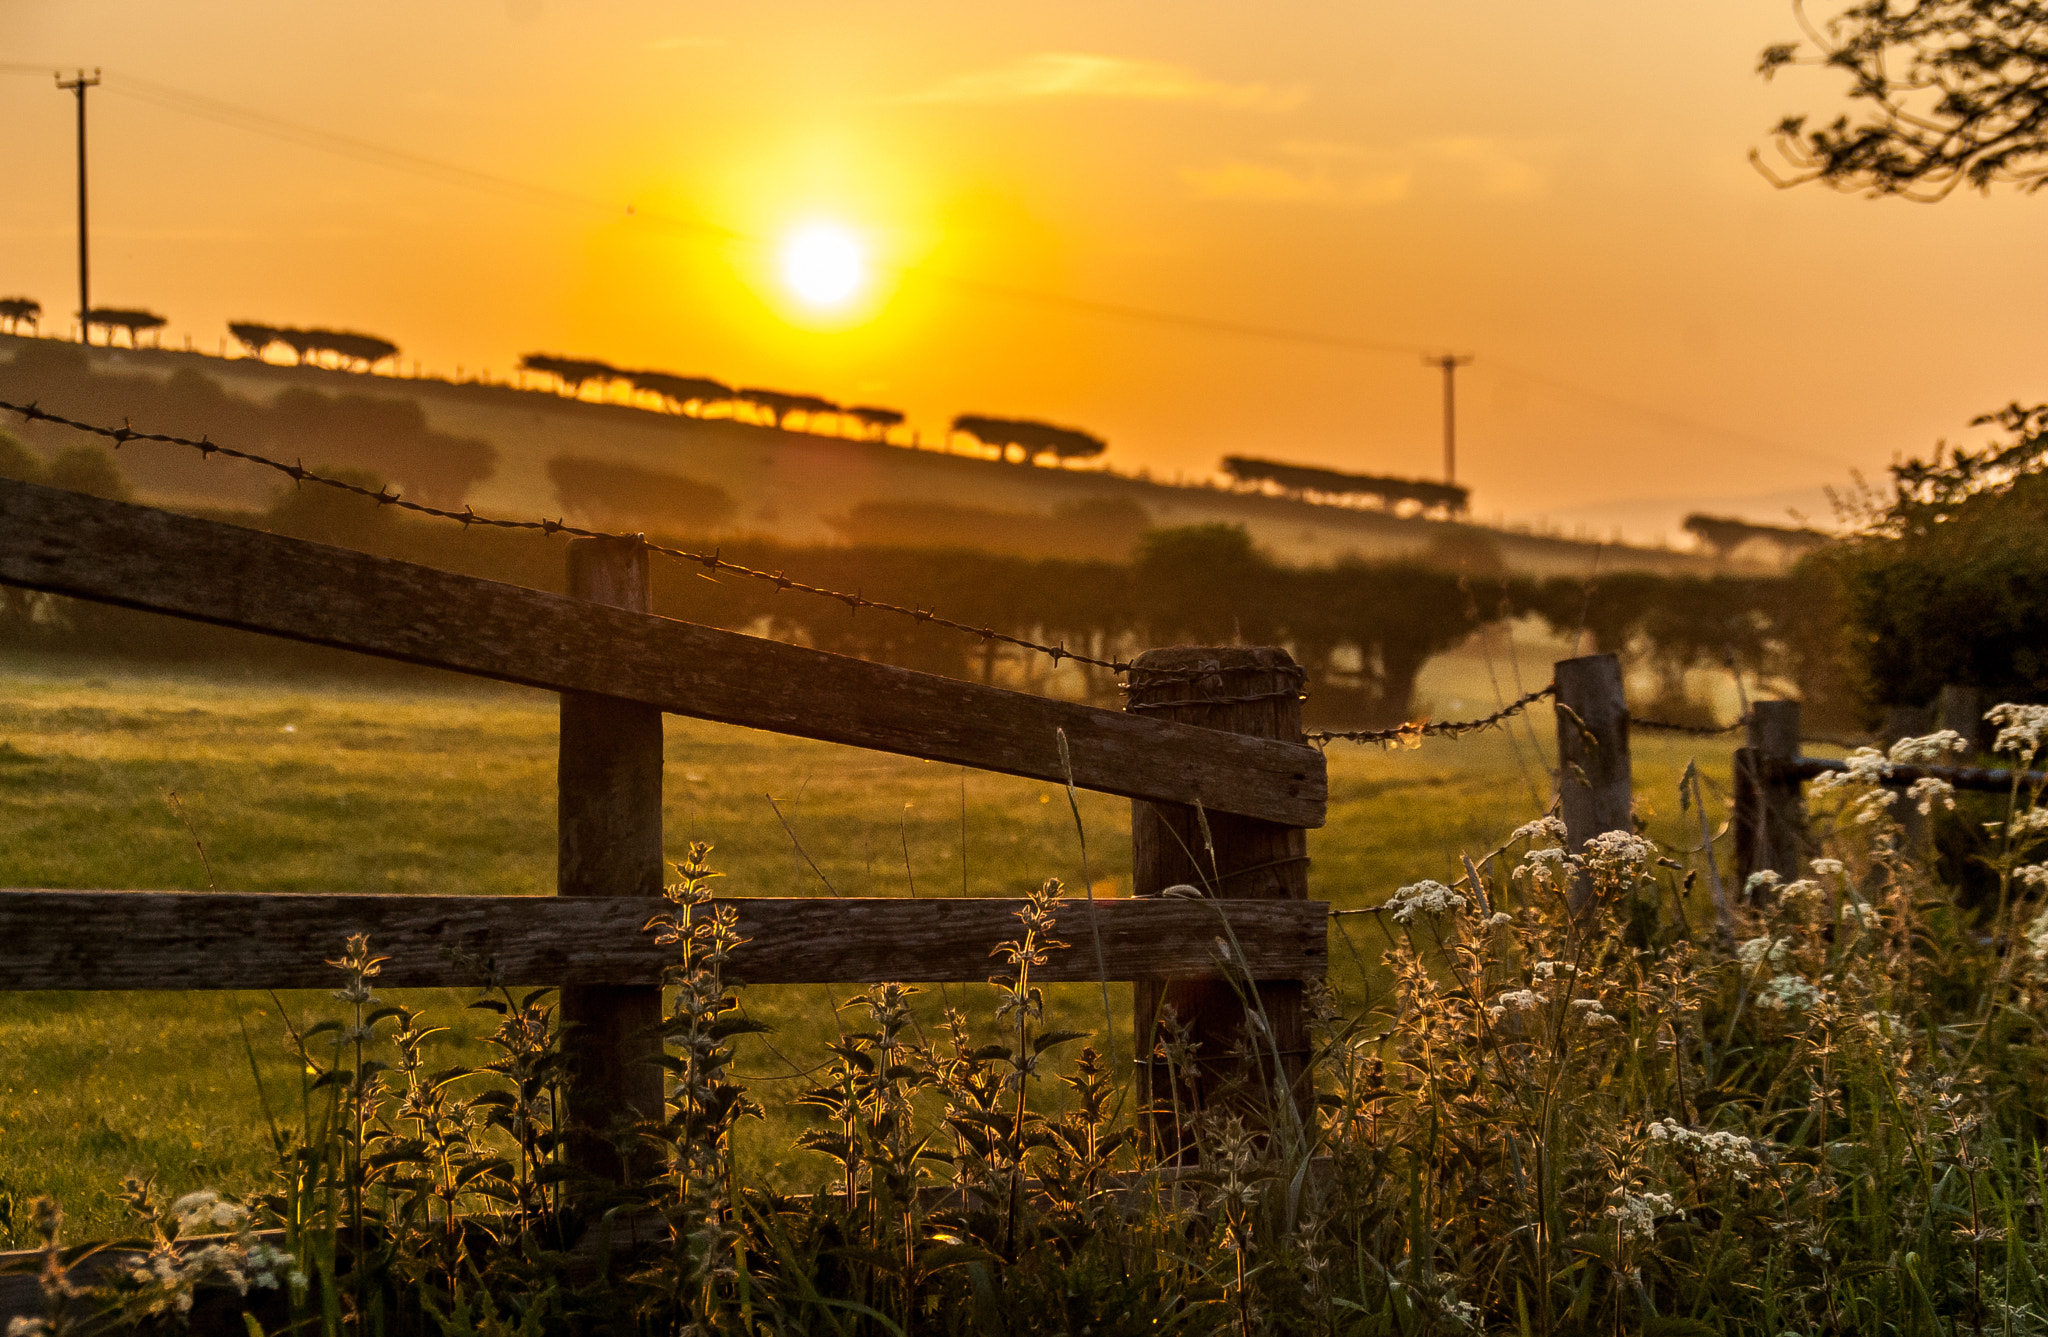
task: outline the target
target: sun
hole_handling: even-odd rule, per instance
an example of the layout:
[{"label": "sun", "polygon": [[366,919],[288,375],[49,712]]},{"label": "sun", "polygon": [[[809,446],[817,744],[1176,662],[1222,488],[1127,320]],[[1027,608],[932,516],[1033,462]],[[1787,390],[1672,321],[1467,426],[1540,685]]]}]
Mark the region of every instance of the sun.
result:
[{"label": "sun", "polygon": [[834,310],[844,307],[866,288],[869,276],[866,249],[851,230],[834,222],[813,222],[799,227],[785,238],[780,251],[780,266],[783,282],[800,301],[817,310]]}]

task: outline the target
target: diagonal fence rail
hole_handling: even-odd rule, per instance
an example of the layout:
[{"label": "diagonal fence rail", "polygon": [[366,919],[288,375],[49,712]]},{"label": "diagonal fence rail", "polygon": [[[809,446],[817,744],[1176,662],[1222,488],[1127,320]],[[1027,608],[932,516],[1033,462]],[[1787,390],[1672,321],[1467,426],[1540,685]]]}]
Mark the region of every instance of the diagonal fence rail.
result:
[{"label": "diagonal fence rail", "polygon": [[[1327,794],[1325,761],[1314,748],[1012,692],[290,538],[24,483],[0,481],[0,583],[84,598],[553,690],[601,694],[681,715],[959,764],[1144,800],[1191,804],[1300,827],[1320,826]],[[1063,731],[1072,771],[1059,753]]]},{"label": "diagonal fence rail", "polygon": [[[1139,982],[1136,1055],[1144,1063],[1166,1000],[1203,1001],[1193,1029],[1205,1053],[1230,1054],[1247,1029],[1246,999],[1278,1046],[1270,1071],[1251,1059],[1243,1075],[1295,1104],[1304,1100],[1301,982],[1324,973],[1328,906],[1307,898],[1305,830],[1326,820],[1327,767],[1299,727],[1301,671],[1282,649],[1152,650],[1129,665],[1137,711],[1127,713],[1036,697],[654,616],[648,609],[647,545],[603,535],[571,539],[568,597],[28,483],[0,481],[0,582],[552,690],[562,696],[556,897],[332,896],[154,892],[0,891],[0,989],[180,989],[320,987],[332,979],[324,960],[348,934],[369,934],[390,986],[538,983],[561,986],[563,1022],[575,1037],[569,1120],[596,1129],[626,1112],[659,1119],[666,1099],[657,1038],[665,953],[642,931],[662,902],[662,716],[666,712],[1072,785],[1133,798],[1134,898],[1063,905],[1060,929],[1075,944],[1035,978]],[[734,898],[744,944],[730,964],[734,977],[757,983],[982,979],[996,945],[1014,937],[1017,902],[972,899],[795,901]],[[612,1178],[624,1172],[609,1144],[586,1137],[567,1151],[584,1169]],[[1161,855],[1160,831],[1199,837],[1204,858],[1188,869]],[[1219,1069],[1205,1075],[1221,1091],[1238,1080]]]}]

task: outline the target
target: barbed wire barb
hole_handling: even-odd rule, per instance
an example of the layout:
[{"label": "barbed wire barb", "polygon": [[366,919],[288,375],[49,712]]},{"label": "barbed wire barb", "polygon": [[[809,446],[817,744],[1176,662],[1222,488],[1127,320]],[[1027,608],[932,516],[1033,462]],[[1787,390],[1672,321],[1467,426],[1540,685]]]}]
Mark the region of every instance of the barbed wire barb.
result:
[{"label": "barbed wire barb", "polygon": [[1461,721],[1417,721],[1377,730],[1338,731],[1312,730],[1304,734],[1307,742],[1322,748],[1332,741],[1373,743],[1386,747],[1419,745],[1422,738],[1430,736],[1456,738],[1465,734],[1498,727],[1506,720],[1520,714],[1536,702],[1554,696],[1556,689],[1553,683],[1525,694],[1486,717]]}]

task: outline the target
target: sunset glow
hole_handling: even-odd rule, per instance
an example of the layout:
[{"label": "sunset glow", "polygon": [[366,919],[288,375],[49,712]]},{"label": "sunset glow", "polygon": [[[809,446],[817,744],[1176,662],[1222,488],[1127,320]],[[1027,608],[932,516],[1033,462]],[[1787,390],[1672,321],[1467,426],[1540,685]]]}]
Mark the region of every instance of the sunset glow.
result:
[{"label": "sunset glow", "polygon": [[806,305],[823,310],[839,310],[859,295],[868,283],[866,250],[850,230],[834,222],[809,223],[790,234],[781,247],[780,271],[787,288]]}]

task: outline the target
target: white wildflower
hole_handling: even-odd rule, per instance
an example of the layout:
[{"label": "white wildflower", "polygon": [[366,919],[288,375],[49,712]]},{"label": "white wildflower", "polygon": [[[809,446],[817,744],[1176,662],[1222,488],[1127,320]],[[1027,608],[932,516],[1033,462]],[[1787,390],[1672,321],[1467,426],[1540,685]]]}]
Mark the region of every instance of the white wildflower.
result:
[{"label": "white wildflower", "polygon": [[1828,877],[1841,875],[1845,870],[1845,865],[1841,860],[1825,857],[1811,859],[1810,866],[1811,870],[1816,877]]},{"label": "white wildflower", "polygon": [[1406,924],[1417,914],[1457,913],[1469,908],[1465,898],[1450,888],[1432,879],[1402,887],[1379,909],[1392,911],[1395,923]]},{"label": "white wildflower", "polygon": [[1780,902],[1790,908],[1809,908],[1825,901],[1827,893],[1820,883],[1809,879],[1799,879],[1782,886],[1779,891]]},{"label": "white wildflower", "polygon": [[2013,819],[2010,825],[2010,833],[2016,837],[2039,833],[2048,832],[2048,808],[2032,808]]},{"label": "white wildflower", "polygon": [[1465,1328],[1475,1329],[1479,1326],[1480,1312],[1476,1306],[1469,1302],[1461,1300],[1452,1300],[1443,1305],[1443,1316]]},{"label": "white wildflower", "polygon": [[2048,705],[2022,705],[2003,703],[1986,712],[1985,719],[2000,727],[1994,743],[1994,751],[2009,754],[2020,760],[2027,760],[2040,751],[2048,734]]},{"label": "white wildflower", "polygon": [[1534,990],[1522,989],[1503,992],[1487,1010],[1491,1020],[1498,1021],[1509,1013],[1531,1012],[1541,1009],[1549,1000]]},{"label": "white wildflower", "polygon": [[1646,1130],[1651,1141],[1695,1157],[1710,1172],[1730,1171],[1739,1181],[1747,1182],[1751,1172],[1763,1170],[1763,1162],[1757,1153],[1756,1143],[1749,1138],[1728,1131],[1696,1132],[1668,1118],[1650,1125]]},{"label": "white wildflower", "polygon": [[1934,777],[1925,777],[1914,782],[1908,791],[1908,799],[1915,804],[1922,815],[1931,815],[1934,805],[1938,801],[1951,810],[1955,807],[1953,786],[1948,782]]},{"label": "white wildflower", "polygon": [[1641,865],[1655,858],[1656,848],[1652,842],[1631,832],[1607,831],[1589,838],[1583,848],[1584,857],[1590,861],[1613,865]]},{"label": "white wildflower", "polygon": [[1566,962],[1555,960],[1543,960],[1535,963],[1531,968],[1532,977],[1539,981],[1550,982],[1561,974],[1569,976],[1576,973],[1576,966]]},{"label": "white wildflower", "polygon": [[1596,1028],[1603,1026],[1619,1026],[1619,1019],[1603,1011],[1601,1001],[1593,996],[1571,999],[1571,1006],[1581,1022],[1589,1027]]},{"label": "white wildflower", "polygon": [[1854,901],[1843,904],[1842,911],[1843,923],[1858,932],[1871,933],[1879,931],[1882,926],[1882,916],[1876,907],[1860,901]]},{"label": "white wildflower", "polygon": [[2048,864],[2036,864],[2016,868],[2013,873],[2013,879],[2025,886],[2040,889],[2048,889]]},{"label": "white wildflower", "polygon": [[1822,996],[1820,990],[1802,976],[1791,973],[1779,973],[1767,984],[1758,997],[1758,1005],[1763,1008],[1778,1011],[1807,1011],[1820,1001]]},{"label": "white wildflower", "polygon": [[2048,910],[2043,910],[2028,926],[2024,934],[2028,944],[2027,954],[2038,965],[2048,965]]},{"label": "white wildflower", "polygon": [[51,1330],[47,1318],[37,1317],[15,1316],[9,1320],[6,1337],[43,1337]]},{"label": "white wildflower", "polygon": [[1505,911],[1497,911],[1487,918],[1485,923],[1488,928],[1496,928],[1506,926],[1513,922],[1512,916]]},{"label": "white wildflower", "polygon": [[1904,1020],[1898,1013],[1887,1010],[1875,1010],[1861,1014],[1860,1023],[1872,1033],[1882,1037],[1901,1033],[1904,1026]]},{"label": "white wildflower", "polygon": [[1745,967],[1754,968],[1767,964],[1775,968],[1782,967],[1790,963],[1792,955],[1790,938],[1776,938],[1767,935],[1742,942],[1737,949],[1737,958]]},{"label": "white wildflower", "polygon": [[1516,828],[1509,838],[1509,844],[1525,840],[1548,840],[1561,843],[1567,835],[1563,821],[1556,816],[1546,816]]},{"label": "white wildflower", "polygon": [[1893,763],[1886,755],[1873,748],[1863,747],[1857,749],[1844,759],[1845,770],[1823,772],[1813,780],[1809,787],[1809,794],[1817,796],[1859,784],[1872,785],[1880,784],[1893,774]]},{"label": "white wildflower", "polygon": [[1685,1216],[1670,1195],[1661,1193],[1647,1193],[1640,1195],[1624,1193],[1622,1203],[1606,1208],[1606,1215],[1617,1221],[1621,1237],[1624,1243],[1653,1238],[1656,1228],[1656,1219],[1660,1216]]},{"label": "white wildflower", "polygon": [[1744,884],[1744,899],[1755,899],[1760,892],[1768,892],[1775,889],[1783,880],[1775,870],[1764,869],[1751,874]]},{"label": "white wildflower", "polygon": [[1521,864],[1515,868],[1513,878],[1518,881],[1529,879],[1541,884],[1554,881],[1562,876],[1565,870],[1579,862],[1560,847],[1546,847],[1526,851]]},{"label": "white wildflower", "polygon": [[1950,754],[1960,754],[1968,751],[1968,743],[1954,730],[1942,730],[1932,734],[1903,738],[1894,743],[1889,750],[1889,761],[1901,764],[1931,764],[1940,762]]}]

